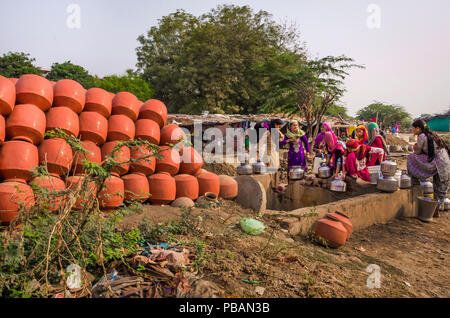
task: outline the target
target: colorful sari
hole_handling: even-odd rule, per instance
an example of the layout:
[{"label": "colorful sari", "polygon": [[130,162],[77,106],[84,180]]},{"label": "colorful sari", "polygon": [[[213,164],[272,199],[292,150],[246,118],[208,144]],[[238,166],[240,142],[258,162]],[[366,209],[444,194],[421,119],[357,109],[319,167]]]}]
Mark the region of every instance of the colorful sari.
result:
[{"label": "colorful sari", "polygon": [[329,154],[331,154],[330,166],[335,169],[338,165],[342,166],[343,162],[343,156],[345,151],[343,145],[339,142],[337,140],[336,136],[330,132],[326,132],[324,138]]},{"label": "colorful sari", "polygon": [[380,148],[373,148],[369,146],[365,145],[360,145],[358,140],[350,139],[346,143],[347,149],[360,149],[357,151],[351,152],[347,151],[347,157],[345,162],[345,166],[346,172],[349,176],[354,176],[356,175],[360,178],[365,181],[370,182],[370,174],[367,167],[368,167],[367,163],[371,154],[376,153],[381,155],[385,152]]},{"label": "colorful sari", "polygon": [[380,134],[379,128],[377,123],[372,122],[369,126],[369,139],[367,145],[368,145],[375,148],[380,148],[384,149],[384,153],[383,156],[378,155],[380,154],[375,153],[371,154],[369,161],[368,166],[380,165],[382,161],[385,161],[386,153],[389,153],[388,150],[386,143],[384,139]]},{"label": "colorful sari", "polygon": [[364,131],[364,135],[362,139],[357,138],[358,141],[360,145],[362,145],[367,144],[368,136],[367,130],[366,129],[364,125],[360,125],[356,128]]},{"label": "colorful sari", "polygon": [[325,150],[326,146],[325,145],[324,136],[325,138],[325,133],[330,132],[334,134],[333,132],[330,124],[326,122],[325,121],[322,125],[324,128],[325,126],[326,132],[324,133],[320,132],[317,136],[314,142],[314,148],[320,149],[321,150]]}]

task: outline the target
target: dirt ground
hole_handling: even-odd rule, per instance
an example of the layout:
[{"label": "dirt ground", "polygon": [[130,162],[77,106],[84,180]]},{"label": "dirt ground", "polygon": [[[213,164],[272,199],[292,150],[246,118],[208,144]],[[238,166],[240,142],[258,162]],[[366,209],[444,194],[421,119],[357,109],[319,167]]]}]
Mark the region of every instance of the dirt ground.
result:
[{"label": "dirt ground", "polygon": [[[198,272],[204,279],[214,282],[220,289],[223,297],[405,297],[450,297],[449,244],[450,213],[444,213],[432,223],[423,223],[417,219],[397,219],[385,225],[374,225],[364,230],[353,233],[345,246],[339,249],[329,249],[311,242],[307,237],[290,235],[276,224],[254,214],[252,210],[243,208],[232,201],[221,201],[221,207],[204,209],[194,207],[193,215],[202,217],[198,227],[202,233],[200,237],[183,236],[178,239],[184,241],[201,240],[205,247],[200,256],[204,263]],[[242,216],[250,216],[264,222],[266,226],[264,233],[257,236],[246,235],[239,227],[239,221]],[[134,222],[148,215],[154,221],[162,221],[167,210],[160,207],[146,206],[142,213],[134,217]],[[371,274],[365,270],[372,264],[380,266],[380,288],[367,288],[367,279]],[[264,292],[258,294],[256,287],[263,287]],[[176,215],[176,209],[170,209],[169,215]],[[241,280],[247,280],[253,283],[246,283]]]}]

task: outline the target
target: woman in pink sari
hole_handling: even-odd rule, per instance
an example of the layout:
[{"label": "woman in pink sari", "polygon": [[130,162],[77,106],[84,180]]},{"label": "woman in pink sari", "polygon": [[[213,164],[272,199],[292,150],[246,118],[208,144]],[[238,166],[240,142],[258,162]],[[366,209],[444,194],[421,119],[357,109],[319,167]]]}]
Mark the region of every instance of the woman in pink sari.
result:
[{"label": "woman in pink sari", "polygon": [[367,163],[369,159],[371,154],[376,153],[382,155],[384,154],[384,150],[380,148],[376,148],[372,147],[362,144],[360,144],[358,140],[353,139],[349,139],[346,144],[347,148],[347,157],[345,163],[345,169],[348,175],[355,178],[359,177],[360,178],[365,181],[370,182],[370,176],[369,172],[367,168]]},{"label": "woman in pink sari", "polygon": [[327,163],[334,171],[334,176],[337,177],[342,170],[343,175],[345,175],[345,168],[343,164],[344,160],[344,151],[345,153],[344,147],[339,141],[338,143],[337,137],[331,132],[326,132],[324,138],[329,156],[328,157]]},{"label": "woman in pink sari", "polygon": [[315,139],[313,149],[316,153],[317,154],[325,151],[326,150],[325,139],[324,141],[325,133],[330,132],[334,134],[333,132],[330,124],[326,122],[324,122],[321,126],[320,131],[316,138]]}]

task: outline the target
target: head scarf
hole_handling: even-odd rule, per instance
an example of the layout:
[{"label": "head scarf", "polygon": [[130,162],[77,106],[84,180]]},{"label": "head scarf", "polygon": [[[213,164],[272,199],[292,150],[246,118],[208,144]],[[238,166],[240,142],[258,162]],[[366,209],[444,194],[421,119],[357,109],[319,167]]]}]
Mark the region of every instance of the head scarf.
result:
[{"label": "head scarf", "polygon": [[369,132],[369,139],[367,144],[368,144],[370,147],[377,137],[380,137],[382,141],[384,150],[385,150],[385,153],[389,153],[385,140],[380,134],[379,127],[377,123],[371,123],[368,128]]},{"label": "head scarf", "polygon": [[[319,132],[315,140],[315,144],[317,145],[321,144],[324,140],[325,133]],[[323,122],[322,125],[323,126],[325,127],[326,132],[332,132],[331,125],[327,122]]]},{"label": "head scarf", "polygon": [[337,137],[331,132],[329,131],[325,133],[324,138],[325,142],[327,146],[328,151],[333,152],[340,146],[338,145],[342,146],[339,142],[338,144]]},{"label": "head scarf", "polygon": [[[366,145],[362,144],[357,140],[353,139],[348,139],[346,143],[347,149],[351,149],[355,150],[359,147],[360,147],[359,154],[356,154],[356,156],[358,160],[362,160],[370,149],[370,147]],[[346,156],[348,153],[348,151],[346,151]]]},{"label": "head scarf", "polygon": [[[289,122],[289,126],[286,135],[288,139],[298,139],[304,136],[305,134],[305,133],[302,129],[301,131],[300,125],[299,125],[297,120],[292,120]],[[291,130],[291,126],[295,123],[297,123],[299,127],[297,132],[295,133],[294,134]]]},{"label": "head scarf", "polygon": [[364,134],[363,138],[362,139],[358,139],[358,140],[361,145],[365,144],[365,143],[368,139],[368,134],[366,129],[364,125],[360,125],[356,128],[362,130],[363,130]]}]

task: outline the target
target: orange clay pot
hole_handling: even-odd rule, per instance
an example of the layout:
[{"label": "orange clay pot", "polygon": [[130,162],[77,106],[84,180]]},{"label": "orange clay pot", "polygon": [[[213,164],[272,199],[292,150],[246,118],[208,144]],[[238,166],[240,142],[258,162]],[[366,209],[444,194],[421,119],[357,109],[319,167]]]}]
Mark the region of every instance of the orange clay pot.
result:
[{"label": "orange clay pot", "polygon": [[82,112],[85,105],[86,91],[81,84],[73,80],[69,79],[60,79],[53,87],[53,93],[54,97],[53,102],[53,107],[63,106],[71,109],[78,114]]},{"label": "orange clay pot", "polygon": [[[48,192],[60,192],[66,190],[65,183],[60,178],[52,176],[41,176],[33,179],[30,183],[42,188],[47,189]],[[43,202],[46,206],[48,210],[54,212],[59,209],[59,207],[63,204],[64,200],[64,195],[60,195],[56,194],[47,194],[49,199],[45,198],[45,202]],[[35,193],[36,197],[39,196],[39,193]],[[44,195],[43,198],[44,200]]]},{"label": "orange clay pot", "polygon": [[149,185],[148,180],[146,176],[141,174],[129,174],[121,177],[124,183],[125,195],[125,201],[137,200],[141,202],[145,202],[149,197]]},{"label": "orange clay pot", "polygon": [[156,168],[156,158],[152,156],[146,157],[154,153],[144,145],[140,147],[136,146],[131,149],[131,159],[139,160],[137,161],[131,162],[131,166],[130,169],[132,173],[138,173],[142,174],[146,176],[150,175],[154,173]]},{"label": "orange clay pot", "polygon": [[160,149],[159,155],[162,157],[156,159],[156,172],[166,172],[173,176],[177,174],[179,170],[180,164],[180,157],[177,151],[176,151],[172,149],[168,146],[163,146]]},{"label": "orange clay pot", "polygon": [[112,174],[105,182],[103,188],[99,194],[99,200],[100,208],[106,212],[111,212],[115,209],[122,205],[124,198],[124,181],[120,178]]},{"label": "orange clay pot", "polygon": [[179,174],[174,177],[176,184],[176,198],[185,197],[187,197],[195,201],[198,197],[199,191],[199,185],[196,177],[186,174]]},{"label": "orange clay pot", "polygon": [[68,134],[75,136],[73,137],[78,137],[80,128],[79,127],[79,116],[73,111],[69,108],[65,107],[52,107],[46,114],[46,131],[55,130],[55,128],[59,128]]},{"label": "orange clay pot", "polygon": [[196,173],[200,171],[203,165],[203,160],[200,154],[193,147],[183,146],[180,151],[180,157],[181,161],[180,166],[180,173],[185,174],[195,175]]},{"label": "orange clay pot", "polygon": [[0,146],[4,143],[5,139],[5,133],[6,135],[5,128],[5,121],[4,117],[0,115]]},{"label": "orange clay pot", "polygon": [[73,154],[72,171],[76,174],[80,174],[84,173],[84,169],[82,161],[84,159],[88,160],[90,162],[101,164],[101,149],[94,143],[90,141],[82,141],[81,144],[83,148],[87,150],[87,153],[85,154],[78,152]]},{"label": "orange clay pot", "polygon": [[32,144],[24,141],[15,141],[6,141],[0,149],[0,176],[6,181],[13,181],[25,183],[31,179],[33,173],[30,171],[38,166],[38,148]]},{"label": "orange clay pot", "polygon": [[124,115],[111,115],[108,120],[108,128],[107,141],[126,141],[135,137],[135,125],[133,121],[128,117]]},{"label": "orange clay pot", "polygon": [[182,139],[186,139],[186,136],[183,131],[178,125],[174,124],[170,124],[170,125],[165,126],[161,129],[160,138],[160,146],[172,144],[174,145],[177,144],[178,140]]},{"label": "orange clay pot", "polygon": [[15,86],[16,84],[17,83],[19,79],[17,78],[8,78]]},{"label": "orange clay pot", "polygon": [[139,111],[141,105],[137,97],[133,94],[129,92],[118,92],[114,97],[112,101],[112,115],[125,115],[129,117],[133,122],[137,120]]},{"label": "orange clay pot", "polygon": [[353,230],[353,226],[351,222],[348,217],[344,214],[336,211],[337,212],[329,213],[326,216],[326,217],[332,220],[341,222],[344,226],[346,229],[348,234],[347,238],[348,240],[351,235]]},{"label": "orange clay pot", "polygon": [[2,76],[0,76],[0,114],[4,116],[5,116],[9,115],[12,111],[14,107],[16,98],[16,94],[15,85],[11,80]]},{"label": "orange clay pot", "polygon": [[84,111],[89,111],[96,112],[107,118],[111,115],[112,107],[112,98],[110,93],[100,88],[92,88],[86,91],[86,99]]},{"label": "orange clay pot", "polygon": [[[130,150],[127,146],[123,146],[114,154],[113,159],[121,164],[116,168],[112,170],[112,173],[120,176],[126,174],[129,170]],[[111,156],[111,153],[116,145],[120,142],[116,141],[111,141],[113,142],[108,142],[103,145],[101,149],[102,155],[102,160],[106,160],[106,156]]]},{"label": "orange clay pot", "polygon": [[163,128],[167,121],[167,109],[164,103],[156,99],[150,99],[141,106],[139,113],[139,118],[142,119],[149,119],[154,121],[159,124],[160,129]]},{"label": "orange clay pot", "polygon": [[234,199],[238,194],[238,185],[237,181],[233,178],[229,176],[225,175],[219,175],[220,188],[219,197],[223,198],[224,199]]},{"label": "orange clay pot", "polygon": [[51,106],[53,102],[53,88],[51,83],[44,77],[32,74],[27,74],[21,76],[16,84],[16,104],[32,104],[38,107],[43,111],[47,111]]},{"label": "orange clay pot", "polygon": [[173,201],[176,197],[176,183],[174,178],[167,173],[163,172],[164,173],[157,173],[152,175],[148,177],[150,197],[149,200],[153,205],[157,205],[168,204]]},{"label": "orange clay pot", "polygon": [[0,184],[0,223],[4,223],[8,224],[16,217],[18,213],[20,208],[19,203],[25,204],[25,207],[29,208],[35,204],[34,195],[32,188],[26,184],[17,182],[4,182]]},{"label": "orange clay pot", "polygon": [[135,138],[138,139],[146,140],[156,145],[159,145],[160,139],[160,127],[155,121],[147,119],[140,119],[135,122],[136,130]]},{"label": "orange clay pot", "polygon": [[316,222],[314,227],[313,234],[317,239],[320,244],[326,245],[330,247],[336,248],[345,245],[348,234],[347,231],[342,223],[338,221],[332,220],[328,218],[322,218]]},{"label": "orange clay pot", "polygon": [[73,156],[71,147],[69,145],[64,139],[60,138],[53,138],[44,140],[38,147],[39,159],[39,164],[44,166],[47,162],[47,168],[50,175],[59,177],[59,176],[67,174],[70,170],[72,163]]},{"label": "orange clay pot", "polygon": [[21,105],[16,105],[13,111],[6,121],[6,134],[8,139],[15,140],[23,140],[37,145],[43,141],[46,125],[46,120],[45,113],[37,106],[30,104],[19,104]]},{"label": "orange clay pot", "polygon": [[217,196],[219,195],[220,191],[220,182],[219,178],[216,174],[209,172],[204,172],[196,177],[198,181],[199,185],[199,196],[203,196],[205,193],[209,192],[213,193]]},{"label": "orange clay pot", "polygon": [[193,175],[196,177],[197,177],[201,174],[207,172],[208,172],[208,171],[204,169],[201,169]]},{"label": "orange clay pot", "polygon": [[[86,191],[82,191],[81,194],[76,201],[73,207],[76,210],[81,210],[88,204],[93,204],[95,199],[96,193],[96,185],[94,181],[92,181],[87,184],[87,189]],[[66,178],[66,185],[67,189],[72,189],[76,191],[78,183],[84,181],[86,177],[84,176],[70,176]]]},{"label": "orange clay pot", "polygon": [[104,144],[106,140],[108,131],[108,120],[104,117],[96,112],[83,112],[79,115],[80,135],[80,139],[84,141],[91,141],[100,146]]}]

